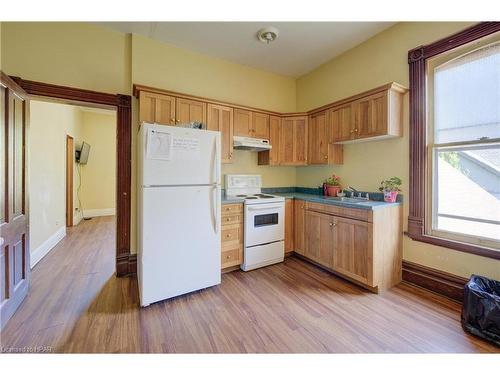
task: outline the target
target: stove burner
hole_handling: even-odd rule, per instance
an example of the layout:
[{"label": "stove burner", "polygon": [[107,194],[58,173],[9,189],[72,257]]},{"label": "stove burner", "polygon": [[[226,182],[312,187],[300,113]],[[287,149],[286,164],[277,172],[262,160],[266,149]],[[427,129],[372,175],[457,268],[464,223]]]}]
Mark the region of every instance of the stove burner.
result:
[{"label": "stove burner", "polygon": [[247,197],[247,195],[245,194],[240,194],[235,196],[239,197]]},{"label": "stove burner", "polygon": [[254,196],[245,196],[245,199],[258,199],[258,197]]},{"label": "stove burner", "polygon": [[259,198],[273,198],[275,197],[270,195],[259,193],[261,194],[255,194],[254,196],[258,197]]}]

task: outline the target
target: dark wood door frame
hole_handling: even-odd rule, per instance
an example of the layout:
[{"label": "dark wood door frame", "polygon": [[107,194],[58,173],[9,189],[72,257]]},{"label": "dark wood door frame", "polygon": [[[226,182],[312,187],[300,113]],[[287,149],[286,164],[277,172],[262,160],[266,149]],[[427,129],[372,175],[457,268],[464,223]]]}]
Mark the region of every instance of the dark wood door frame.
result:
[{"label": "dark wood door frame", "polygon": [[136,256],[131,254],[130,249],[131,227],[131,158],[132,154],[131,145],[132,128],[131,123],[131,95],[112,94],[45,83],[27,80],[17,77],[10,77],[30,95],[55,99],[71,104],[86,103],[116,107],[117,113],[117,162],[116,205],[116,276],[126,276],[135,272]]}]

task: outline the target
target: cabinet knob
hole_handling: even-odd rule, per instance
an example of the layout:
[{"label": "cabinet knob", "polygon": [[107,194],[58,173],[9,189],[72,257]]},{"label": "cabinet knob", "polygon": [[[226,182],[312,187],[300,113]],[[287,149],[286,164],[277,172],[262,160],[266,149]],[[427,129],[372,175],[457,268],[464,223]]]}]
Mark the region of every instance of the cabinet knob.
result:
[{"label": "cabinet knob", "polygon": [[325,160],[329,158],[328,157],[327,155],[324,155],[324,158]]},{"label": "cabinet knob", "polygon": [[231,236],[231,234],[227,234],[226,237],[226,238],[230,238]]},{"label": "cabinet knob", "polygon": [[334,225],[334,223],[330,223],[332,222],[329,223],[330,227],[333,227]]},{"label": "cabinet knob", "polygon": [[175,118],[172,118],[169,120],[173,123],[175,123]]},{"label": "cabinet knob", "polygon": [[230,259],[230,255],[228,255],[227,254],[226,259]]}]

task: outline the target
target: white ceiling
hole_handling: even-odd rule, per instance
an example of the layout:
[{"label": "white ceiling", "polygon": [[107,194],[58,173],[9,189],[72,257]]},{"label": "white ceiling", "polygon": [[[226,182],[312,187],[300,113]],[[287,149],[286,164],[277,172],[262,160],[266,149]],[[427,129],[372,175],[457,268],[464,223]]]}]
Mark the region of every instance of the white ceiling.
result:
[{"label": "white ceiling", "polygon": [[[182,48],[195,51],[241,64],[292,77],[298,77],[307,73],[322,64],[359,44],[394,24],[393,22],[100,22],[97,24],[125,33],[136,33],[163,42],[170,43]],[[279,36],[276,41],[268,45],[259,42],[256,36],[257,30],[267,26],[273,26],[279,28]]]}]

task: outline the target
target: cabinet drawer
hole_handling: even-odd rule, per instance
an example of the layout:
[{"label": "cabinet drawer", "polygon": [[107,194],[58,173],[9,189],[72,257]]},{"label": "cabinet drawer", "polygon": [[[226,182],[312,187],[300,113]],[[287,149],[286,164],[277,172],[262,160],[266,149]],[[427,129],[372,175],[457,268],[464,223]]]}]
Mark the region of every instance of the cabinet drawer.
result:
[{"label": "cabinet drawer", "polygon": [[328,205],[312,202],[307,202],[307,209],[311,210],[325,213],[338,216],[350,218],[363,221],[372,222],[372,211],[360,209],[348,208],[341,207],[332,205]]},{"label": "cabinet drawer", "polygon": [[234,225],[236,226],[226,226],[222,227],[221,232],[221,241],[223,246],[227,243],[235,242],[238,244],[242,242],[242,238],[241,234],[242,226],[238,225]]},{"label": "cabinet drawer", "polygon": [[222,207],[221,212],[222,216],[231,215],[238,213],[242,213],[243,211],[243,204],[223,204]]},{"label": "cabinet drawer", "polygon": [[243,223],[242,222],[242,214],[227,214],[223,216],[222,215],[222,220],[221,220],[223,228],[226,225]]},{"label": "cabinet drawer", "polygon": [[221,268],[225,268],[234,266],[239,265],[242,263],[242,249],[243,248],[240,247],[236,248],[225,250],[221,252]]}]

